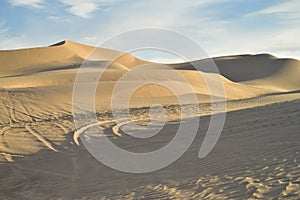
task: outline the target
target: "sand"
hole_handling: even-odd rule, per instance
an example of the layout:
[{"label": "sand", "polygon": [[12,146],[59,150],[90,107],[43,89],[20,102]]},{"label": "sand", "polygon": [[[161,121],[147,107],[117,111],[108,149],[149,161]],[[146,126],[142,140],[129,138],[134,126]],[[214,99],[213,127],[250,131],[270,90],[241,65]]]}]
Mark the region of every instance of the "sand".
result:
[{"label": "sand", "polygon": [[[73,139],[67,136],[67,142],[55,147],[60,151],[42,150],[35,154],[21,158],[14,156],[14,163],[4,163],[0,165],[1,174],[0,181],[1,196],[5,199],[109,199],[165,199],[169,198],[180,199],[253,199],[259,198],[264,199],[274,198],[285,199],[299,199],[299,191],[300,170],[299,161],[300,157],[299,140],[299,109],[294,109],[300,106],[300,101],[289,102],[237,111],[228,113],[224,129],[220,139],[211,153],[205,159],[199,159],[197,155],[209,121],[209,117],[203,117],[197,137],[187,152],[177,161],[173,165],[158,171],[147,174],[131,174],[119,172],[103,165],[96,160],[83,148],[79,148],[73,144]],[[113,140],[123,147],[133,151],[155,149],[165,144],[177,128],[177,124],[168,124],[159,136],[145,142],[120,137]],[[72,120],[59,120],[60,124],[65,124],[64,128],[58,127],[55,121],[42,124],[38,123],[32,124],[32,128],[47,130],[52,127],[52,132],[63,133]],[[114,135],[111,130],[107,132],[107,136],[113,139]],[[44,134],[50,134],[50,130]]]},{"label": "sand", "polygon": [[[283,198],[288,197],[296,199],[300,197],[299,188],[300,174],[298,162],[299,158],[299,124],[300,74],[300,61],[293,59],[281,59],[268,54],[230,56],[213,58],[221,74],[211,73],[206,67],[207,60],[192,61],[200,65],[201,73],[197,72],[190,63],[168,64],[169,70],[157,64],[141,60],[132,55],[113,50],[97,48],[91,58],[87,56],[95,48],[70,41],[64,41],[51,46],[27,49],[0,51],[0,173],[0,197],[7,199],[96,199],[145,198],[164,199],[168,198],[187,199],[204,199]],[[79,136],[86,129],[75,130],[72,113],[72,102],[73,86],[79,67],[86,58],[91,66],[85,73],[95,75],[99,68],[117,56],[121,56],[111,64],[102,77],[96,93],[96,109],[99,122],[109,137],[117,143],[130,150],[145,151],[164,146],[177,127],[180,116],[180,108],[176,97],[181,96],[189,100],[192,95],[196,95],[201,112],[187,116],[186,124],[200,116],[203,123],[193,144],[183,156],[171,166],[149,174],[133,175],[115,171],[103,165],[94,159],[81,144]],[[130,100],[131,113],[133,120],[145,122],[148,120],[147,108],[153,104],[162,104],[167,109],[168,121],[161,133],[146,142],[126,137],[112,119],[110,111],[113,88],[125,74],[146,64],[148,68],[136,72],[121,81],[125,89],[118,93],[119,101],[137,83],[141,83],[145,80],[159,80],[168,85],[183,89],[176,95],[170,90],[157,84],[148,84],[138,89]],[[214,86],[219,80],[223,83],[226,95],[227,117],[221,137],[213,151],[205,158],[200,160],[197,156],[205,129],[212,113],[209,88],[206,84],[207,79]],[[185,90],[185,85],[180,79],[174,78],[176,74],[182,75],[192,87],[194,93]],[[223,93],[216,91],[214,100],[220,101]],[[96,80],[87,79],[86,85]]]}]

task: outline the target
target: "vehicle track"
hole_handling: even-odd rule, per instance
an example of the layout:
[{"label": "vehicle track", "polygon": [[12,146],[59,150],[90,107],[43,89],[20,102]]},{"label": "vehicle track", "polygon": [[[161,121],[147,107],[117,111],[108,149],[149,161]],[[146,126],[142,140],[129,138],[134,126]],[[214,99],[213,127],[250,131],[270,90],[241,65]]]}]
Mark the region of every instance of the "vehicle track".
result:
[{"label": "vehicle track", "polygon": [[56,152],[59,151],[53,147],[56,146],[50,141],[39,133],[32,128],[30,124],[27,123],[25,126],[26,130],[35,137],[47,147],[52,150]]}]

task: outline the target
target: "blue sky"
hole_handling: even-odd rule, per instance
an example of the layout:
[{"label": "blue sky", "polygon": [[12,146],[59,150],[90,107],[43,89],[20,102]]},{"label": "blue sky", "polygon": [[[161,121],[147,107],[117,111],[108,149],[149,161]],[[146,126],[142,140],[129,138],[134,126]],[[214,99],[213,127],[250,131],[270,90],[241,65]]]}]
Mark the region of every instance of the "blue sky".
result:
[{"label": "blue sky", "polygon": [[[122,32],[145,27],[155,27],[172,29],[188,36],[200,44],[210,56],[268,52],[280,57],[292,57],[300,59],[300,0],[184,0],[165,1],[161,0],[78,0],[3,0],[0,4],[0,49],[12,49],[39,46],[46,46],[65,39],[96,46],[107,38]],[[148,52],[139,56],[158,61],[172,61],[177,59],[166,55]]]}]

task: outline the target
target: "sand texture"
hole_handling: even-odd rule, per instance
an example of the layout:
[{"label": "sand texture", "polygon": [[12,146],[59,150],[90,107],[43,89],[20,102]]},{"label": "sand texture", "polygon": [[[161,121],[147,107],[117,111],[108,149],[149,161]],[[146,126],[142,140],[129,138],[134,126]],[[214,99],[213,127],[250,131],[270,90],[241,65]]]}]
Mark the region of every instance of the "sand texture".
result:
[{"label": "sand texture", "polygon": [[[64,41],[51,46],[27,49],[0,51],[0,199],[279,199],[300,199],[300,138],[299,133],[300,125],[300,61],[293,59],[281,59],[268,54],[227,56],[213,59],[221,74],[213,73],[207,68],[207,60],[194,61],[190,63],[168,64],[166,69],[158,64],[139,59],[130,54],[108,49],[96,48],[69,41]],[[80,130],[75,129],[72,112],[72,98],[74,83],[81,64],[86,63],[89,67],[83,72],[89,75],[95,74],[105,66],[109,66],[104,72],[95,94],[96,109],[99,125],[105,129],[105,136],[127,150],[139,152],[150,151],[164,146],[172,138],[180,120],[180,107],[177,96],[187,97],[189,105],[189,97],[196,95],[200,113],[192,113],[184,119],[187,124],[201,116],[201,123],[195,140],[186,153],[172,165],[155,172],[135,175],[119,172],[105,166],[92,157],[81,143],[79,135],[90,127],[84,127]],[[111,115],[111,103],[114,86],[121,84],[125,89],[117,93],[117,98],[121,103],[124,97],[136,83],[142,83],[146,80],[157,80],[180,89],[180,93],[176,94],[171,90],[158,84],[150,83],[137,89],[130,100],[131,118],[144,124],[149,120],[148,107],[154,104],[164,105],[168,116],[166,124],[158,135],[145,140],[128,137],[121,132]],[[212,103],[222,103],[226,99],[226,109],[227,115],[223,132],[217,144],[211,153],[202,160],[197,157],[201,142],[208,127],[210,116],[213,112]],[[225,92],[225,99],[222,98],[222,92],[214,92],[213,102],[207,81],[214,86],[221,82]],[[87,78],[82,84],[94,83],[98,80]],[[200,72],[193,68],[192,63],[200,65]],[[186,82],[176,78],[176,74],[183,76]],[[194,93],[184,89],[188,83]],[[146,66],[141,70],[137,70],[141,65]],[[88,55],[93,51],[93,56]]]}]

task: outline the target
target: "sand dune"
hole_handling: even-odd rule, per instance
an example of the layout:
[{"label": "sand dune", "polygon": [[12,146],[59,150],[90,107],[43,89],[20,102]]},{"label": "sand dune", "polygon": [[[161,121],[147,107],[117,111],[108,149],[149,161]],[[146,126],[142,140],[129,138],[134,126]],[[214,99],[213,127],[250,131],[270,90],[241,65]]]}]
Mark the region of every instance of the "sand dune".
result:
[{"label": "sand dune", "polygon": [[[226,97],[228,111],[268,104],[298,98],[297,92],[300,88],[300,61],[289,59],[280,59],[266,54],[233,56],[214,58],[221,75],[209,72],[207,65],[207,60],[193,61],[200,64],[200,73],[193,68],[190,63],[172,64],[166,68],[160,65],[141,60],[129,54],[107,49],[95,48],[70,41],[65,41],[46,47],[16,50],[0,51],[0,87],[1,102],[0,123],[4,126],[11,124],[29,123],[54,119],[58,119],[62,117],[71,116],[72,112],[72,101],[73,85],[82,62],[87,59],[84,64],[88,66],[84,73],[91,75],[96,74],[104,66],[109,65],[102,77],[96,93],[96,99],[102,99],[96,102],[96,109],[100,111],[109,110],[111,106],[112,92],[117,83],[126,87],[117,93],[118,100],[122,101],[123,96],[127,94],[136,83],[142,84],[146,80],[160,81],[167,85],[178,88],[183,87],[178,94],[163,86],[153,83],[147,84],[139,88],[133,93],[129,106],[133,108],[151,106],[152,104],[173,105],[179,104],[177,97],[184,96],[188,99],[192,95],[191,91],[185,89],[186,85],[190,85],[200,104],[209,105],[211,94],[208,87],[207,80],[214,88],[219,80],[224,86]],[[28,137],[39,142],[46,148],[54,149],[40,133],[33,133],[28,125],[22,125],[25,132],[32,133]],[[20,151],[8,146],[3,153],[20,153]],[[41,148],[32,149],[29,144],[28,149],[22,151],[30,153],[37,151]],[[214,100],[221,100],[222,94],[214,93]],[[88,84],[97,81],[88,77],[84,82]],[[16,138],[8,139],[5,135],[1,142],[14,141]],[[141,65],[146,65],[143,69],[129,73]],[[209,114],[209,109],[204,109],[201,114],[205,115]],[[178,74],[188,80],[185,82],[176,76]],[[92,56],[88,55],[93,51]],[[129,76],[124,77],[128,72]],[[117,57],[113,62],[110,61]]]},{"label": "sand dune", "polygon": [[88,58],[92,61],[109,61],[119,55],[122,56],[118,59],[123,63],[127,65],[125,66],[131,67],[140,62],[137,58],[134,57],[129,54],[124,54],[115,50],[96,48],[84,45],[70,41],[64,41],[57,44],[47,47],[33,48],[17,50],[1,50],[0,55],[1,71],[0,76],[4,77],[7,76],[12,76],[36,73],[39,72],[46,72],[54,70],[67,69],[78,68],[91,52],[92,50],[94,56]]},{"label": "sand dune", "polygon": [[299,79],[300,69],[300,62],[297,60],[288,59],[290,60],[285,60],[284,63],[278,71],[270,76],[263,78],[258,79],[245,82],[245,83],[253,85],[266,87],[279,90],[282,91],[295,91],[299,90],[300,83]]},{"label": "sand dune", "polygon": [[[0,169],[10,174],[0,178],[9,184],[0,186],[0,191],[7,191],[4,196],[8,198],[11,191],[16,199],[20,197],[14,186],[18,182],[23,182],[33,175],[39,176],[37,184],[54,174],[63,179],[67,186],[71,182],[70,193],[64,195],[60,189],[56,197],[73,197],[73,192],[79,188],[79,179],[91,166],[96,174],[100,168],[80,144],[79,135],[87,130],[88,126],[79,130],[75,129],[72,113],[72,98],[74,82],[82,64],[88,67],[83,73],[87,77],[80,83],[88,85],[97,82],[96,74],[102,69],[103,73],[95,95],[97,115],[101,126],[109,137],[132,148],[132,144],[143,147],[142,143],[126,139],[119,127],[128,128],[127,124],[117,125],[112,117],[111,106],[113,90],[118,83],[124,88],[116,93],[117,100],[121,102],[136,84],[143,84],[147,81],[158,82],[178,89],[178,93],[156,83],[148,83],[138,88],[133,94],[130,100],[131,118],[141,124],[149,121],[148,107],[154,104],[160,104],[165,107],[168,119],[166,133],[178,125],[181,110],[178,104],[178,97],[185,97],[186,104],[193,103],[192,98],[195,94],[201,113],[190,112],[189,119],[201,116],[206,116],[212,114],[211,95],[215,103],[226,100],[226,112],[251,108],[249,116],[239,125],[239,113],[247,115],[247,110],[231,115],[235,120],[227,123],[226,134],[241,134],[245,131],[255,135],[245,135],[252,143],[248,143],[241,138],[237,139],[240,148],[250,148],[259,136],[262,141],[274,140],[266,134],[273,130],[266,130],[265,136],[257,135],[253,128],[257,125],[251,115],[256,116],[261,106],[300,99],[300,61],[292,59],[281,59],[267,54],[230,56],[213,58],[221,74],[212,73],[208,64],[209,60],[192,61],[200,66],[200,72],[195,70],[190,63],[169,64],[164,67],[159,64],[141,60],[130,54],[108,49],[96,48],[69,41],[63,41],[48,47],[0,51]],[[131,190],[117,185],[115,193],[110,188],[103,197],[113,196],[117,199],[125,195],[129,198],[148,198],[163,199],[168,196],[176,198],[212,198],[246,197],[237,191],[242,187],[248,198],[267,198],[275,194],[283,196],[299,196],[299,171],[294,161],[280,163],[270,160],[271,166],[262,160],[275,158],[276,147],[284,140],[279,140],[268,149],[259,149],[263,146],[255,146],[254,154],[247,154],[245,149],[241,153],[232,147],[231,158],[216,160],[217,156],[208,162],[218,161],[220,166],[227,162],[227,168],[236,169],[225,173],[210,174],[205,177],[191,173],[187,176],[175,176],[176,172],[167,168],[164,178],[169,180],[164,183],[160,180],[141,185],[130,179],[132,183]],[[271,126],[280,126],[281,120],[286,124],[291,123],[294,131],[295,116],[290,120],[284,114],[281,119],[274,119],[275,121],[257,128],[265,128]],[[252,170],[262,174],[264,179],[258,179],[254,173],[241,170],[241,174],[235,173],[240,170],[234,167],[234,162],[242,162]],[[89,175],[83,179],[86,183],[83,187],[84,191],[94,190],[89,181],[99,182]],[[31,193],[35,193],[35,186],[30,186],[28,194],[23,184],[19,192],[30,199]],[[187,158],[193,169],[199,172],[197,161],[192,161]],[[160,140],[154,139],[153,146],[162,145],[166,138]],[[266,108],[266,112],[283,112],[277,107],[270,107],[271,111]],[[219,86],[220,81],[225,90],[225,100]],[[223,143],[229,144],[230,137],[224,137]],[[59,179],[53,178],[46,185],[55,183]],[[218,148],[222,152],[228,147],[222,145]],[[255,153],[263,153],[267,155],[254,157]],[[249,161],[259,159],[257,166]],[[201,164],[207,172],[212,168]],[[63,172],[71,167],[72,174]],[[119,176],[114,172],[108,172],[115,177]],[[287,147],[281,149],[288,155]],[[54,170],[51,162],[58,164]],[[101,185],[100,191],[104,192],[105,186]],[[268,120],[264,114],[260,120]],[[289,135],[295,139],[295,131]],[[284,137],[276,131],[276,137]],[[291,112],[293,103],[288,104]],[[172,179],[181,181],[173,184]],[[281,169],[288,171],[281,175]],[[209,89],[218,91],[212,94]],[[41,161],[35,166],[31,163]],[[216,171],[224,168],[214,167]],[[272,191],[275,183],[276,192]],[[292,172],[297,174],[289,174],[288,169]],[[294,142],[293,138],[286,142]],[[298,154],[292,158],[298,159]],[[123,180],[129,177],[122,176]],[[106,65],[110,66],[104,71]],[[95,196],[100,197],[98,192]],[[65,181],[66,176],[69,181]]]},{"label": "sand dune", "polygon": [[[208,73],[207,60],[193,61],[200,64],[200,73],[193,68],[187,63],[168,65],[169,70],[157,64],[141,60],[131,55],[113,50],[90,47],[70,41],[64,41],[47,47],[16,50],[0,51],[0,81],[2,108],[0,121],[4,124],[11,122],[27,121],[71,114],[73,85],[80,66],[85,58],[88,69],[83,72],[92,75],[98,72],[104,66],[110,64],[102,76],[96,95],[102,101],[97,101],[96,107],[101,110],[109,110],[113,89],[123,76],[129,73],[125,80],[121,80],[121,84],[126,85],[126,89],[119,92],[117,96],[121,99],[135,83],[142,83],[146,80],[162,81],[167,85],[178,87],[183,87],[180,94],[174,94],[171,90],[156,84],[148,84],[141,87],[136,90],[131,100],[131,107],[142,107],[158,103],[165,105],[178,104],[176,95],[192,95],[184,88],[187,83],[192,86],[193,92],[197,95],[199,103],[209,103],[211,94],[208,89],[207,80],[214,86],[220,80],[224,86],[227,100],[239,100],[259,97],[286,92],[292,92],[300,89],[299,60],[278,59],[270,55],[263,54],[259,55],[248,55],[221,57],[214,59],[221,74]],[[146,65],[144,69],[131,74],[130,73],[136,66]],[[189,82],[184,83],[180,78],[176,78],[177,73],[182,76]],[[90,79],[84,80],[87,84],[97,80]],[[227,110],[238,109],[237,106],[231,106]],[[223,95],[215,93],[216,99]],[[249,108],[258,104],[249,103]],[[118,58],[111,63],[111,59]],[[92,56],[88,55],[93,51]]]},{"label": "sand dune", "polygon": [[[47,87],[45,93],[48,93],[53,85],[57,91],[57,86],[69,86],[73,85],[78,69],[84,60],[93,49],[92,47],[83,45],[69,41],[63,41],[63,42],[47,47],[18,50],[4,51],[0,51],[0,62],[1,66],[0,77],[0,87],[3,89],[18,89],[31,87]],[[214,59],[219,69],[222,76],[214,77],[221,79],[226,89],[226,97],[229,99],[239,99],[250,98],[278,91],[290,91],[299,89],[299,79],[297,73],[299,61],[278,59],[269,55],[264,55],[223,57]],[[110,82],[105,85],[112,85],[133,68],[142,64],[149,64],[149,71],[131,76],[129,81],[148,80],[160,80],[174,81],[170,75],[168,70],[160,70],[156,65],[136,58],[129,54],[123,54],[117,51],[97,48],[86,63],[90,65],[90,69],[86,73],[94,74],[103,65],[107,64],[114,57],[121,56],[112,63],[102,78],[102,82]],[[206,71],[205,66],[205,61],[194,61],[200,63],[204,63],[203,68],[202,76],[197,72],[187,63],[174,65],[169,65],[178,73],[184,76],[191,84],[196,93],[200,95],[208,95],[207,86],[203,77]],[[157,90],[153,96],[164,96],[164,91]],[[107,94],[113,86],[108,86],[109,89],[105,90]],[[206,78],[213,75],[206,74]],[[273,84],[275,79],[278,84]],[[286,77],[290,78],[286,82]],[[88,82],[94,80],[86,80]]]}]

